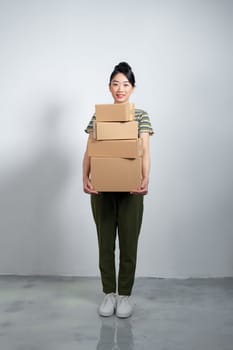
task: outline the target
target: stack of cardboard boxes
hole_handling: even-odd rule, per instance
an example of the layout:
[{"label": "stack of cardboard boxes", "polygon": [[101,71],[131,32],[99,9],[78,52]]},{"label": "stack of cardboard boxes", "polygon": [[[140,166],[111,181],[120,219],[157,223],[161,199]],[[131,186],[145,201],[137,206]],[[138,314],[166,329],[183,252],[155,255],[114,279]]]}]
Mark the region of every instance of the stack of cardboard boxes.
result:
[{"label": "stack of cardboard boxes", "polygon": [[101,192],[127,192],[139,188],[141,182],[142,164],[142,141],[138,136],[138,122],[134,120],[134,105],[129,103],[122,104],[101,104],[95,106],[96,114],[96,120],[94,124],[94,137],[88,144],[88,154],[91,158],[91,181],[95,190]]}]

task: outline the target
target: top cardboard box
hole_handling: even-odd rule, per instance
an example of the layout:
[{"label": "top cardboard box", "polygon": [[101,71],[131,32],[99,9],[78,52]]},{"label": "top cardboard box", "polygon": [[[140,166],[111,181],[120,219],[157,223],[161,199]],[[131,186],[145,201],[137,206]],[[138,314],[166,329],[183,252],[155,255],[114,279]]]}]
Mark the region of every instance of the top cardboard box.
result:
[{"label": "top cardboard box", "polygon": [[114,122],[133,121],[134,119],[134,115],[135,111],[134,104],[130,103],[121,103],[119,104],[97,104],[95,105],[95,109],[96,121],[103,122]]}]

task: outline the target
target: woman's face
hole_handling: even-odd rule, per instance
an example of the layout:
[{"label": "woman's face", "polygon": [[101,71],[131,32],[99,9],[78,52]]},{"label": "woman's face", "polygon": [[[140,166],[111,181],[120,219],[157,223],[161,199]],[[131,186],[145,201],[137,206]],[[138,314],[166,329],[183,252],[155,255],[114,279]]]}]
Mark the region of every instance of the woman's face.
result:
[{"label": "woman's face", "polygon": [[126,76],[125,75],[121,73],[117,73],[114,77],[110,83],[109,88],[112,95],[115,103],[125,103],[129,101],[130,96],[132,93],[134,89],[134,88],[128,80]]}]

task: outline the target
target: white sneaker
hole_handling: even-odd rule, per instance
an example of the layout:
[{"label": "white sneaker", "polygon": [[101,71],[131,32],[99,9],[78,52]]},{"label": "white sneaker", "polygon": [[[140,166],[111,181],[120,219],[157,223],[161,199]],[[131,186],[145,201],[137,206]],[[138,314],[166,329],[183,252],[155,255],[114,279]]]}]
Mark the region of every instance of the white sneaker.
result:
[{"label": "white sneaker", "polygon": [[127,296],[122,295],[124,296],[119,296],[117,301],[117,305],[116,312],[117,317],[122,318],[126,318],[131,316],[132,314],[133,308],[131,303],[130,298],[131,297]]},{"label": "white sneaker", "polygon": [[100,316],[104,316],[106,317],[111,316],[114,314],[116,306],[116,297],[114,293],[108,293],[110,294],[106,294],[102,302],[99,307],[99,314]]}]

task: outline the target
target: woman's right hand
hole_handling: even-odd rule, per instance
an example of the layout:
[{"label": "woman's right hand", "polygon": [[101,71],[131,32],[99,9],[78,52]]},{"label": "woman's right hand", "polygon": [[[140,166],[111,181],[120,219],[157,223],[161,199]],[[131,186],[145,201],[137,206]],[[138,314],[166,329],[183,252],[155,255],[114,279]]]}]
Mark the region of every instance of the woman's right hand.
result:
[{"label": "woman's right hand", "polygon": [[88,179],[90,178],[86,178],[84,179],[83,180],[83,189],[85,193],[90,194],[98,194],[98,192],[94,190],[90,180]]}]

